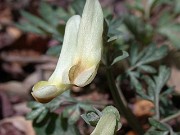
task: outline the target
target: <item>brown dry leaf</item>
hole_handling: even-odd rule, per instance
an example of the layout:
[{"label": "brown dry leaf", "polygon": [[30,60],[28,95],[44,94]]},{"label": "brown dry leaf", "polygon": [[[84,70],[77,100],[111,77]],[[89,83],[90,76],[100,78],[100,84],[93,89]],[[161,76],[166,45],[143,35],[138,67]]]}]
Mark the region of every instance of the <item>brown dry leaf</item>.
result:
[{"label": "brown dry leaf", "polygon": [[96,91],[93,92],[87,95],[84,95],[80,97],[77,97],[82,100],[88,100],[96,101],[100,100],[98,101],[107,100],[108,99],[108,95],[106,94],[99,93]]},{"label": "brown dry leaf", "polygon": [[16,62],[25,64],[32,63],[39,63],[54,62],[58,60],[56,58],[44,55],[39,56],[39,54],[32,50],[23,50],[19,51],[17,50],[13,50],[15,51],[5,52],[1,52],[0,57],[0,58],[6,62]]},{"label": "brown dry leaf", "polygon": [[33,85],[41,79],[41,78],[38,72],[34,72],[34,73],[28,76],[24,81],[25,82],[11,81],[4,83],[0,83],[0,91],[3,91],[7,93],[10,97],[15,96],[19,96],[24,99],[27,99],[28,98],[30,94],[29,95],[29,91]]},{"label": "brown dry leaf", "polygon": [[0,119],[11,116],[14,114],[14,111],[12,106],[7,95],[3,92],[0,92]]},{"label": "brown dry leaf", "polygon": [[0,23],[3,24],[11,24],[12,22],[12,18],[11,9],[10,8],[6,8],[3,10],[1,10],[0,17]]},{"label": "brown dry leaf", "polygon": [[138,135],[133,131],[128,131],[130,132],[126,133],[126,135]]},{"label": "brown dry leaf", "polygon": [[15,110],[16,114],[20,115],[24,115],[31,111],[32,110],[28,107],[27,106],[27,102],[23,102],[13,105],[13,109]]},{"label": "brown dry leaf", "polygon": [[152,116],[153,114],[153,112],[151,111],[154,107],[154,104],[152,102],[145,100],[140,100],[138,101],[134,104],[134,106],[133,110],[134,114],[138,117],[147,116]]},{"label": "brown dry leaf", "polygon": [[20,37],[22,34],[22,32],[18,29],[15,27],[9,26],[9,28],[8,26],[6,30],[9,35],[15,40],[19,38],[20,38]]},{"label": "brown dry leaf", "polygon": [[8,133],[5,128],[1,128],[3,127],[3,125],[7,124],[11,124],[11,126],[14,126],[16,130],[17,130],[21,131],[19,132],[25,135],[35,135],[35,132],[32,126],[32,122],[31,121],[27,121],[24,117],[20,116],[14,116],[16,117],[7,118],[1,121],[0,124],[0,134],[3,134],[4,132],[4,135],[7,135],[6,132]]},{"label": "brown dry leaf", "polygon": [[41,80],[47,80],[52,73],[53,69],[54,71],[55,66],[56,65],[52,63],[48,63],[46,64],[42,64],[38,66],[37,67],[37,71],[29,75],[23,82],[15,81],[11,81],[4,83],[0,83],[0,91],[3,91],[7,93],[10,97],[17,96],[22,97],[20,98],[25,99],[29,98],[31,88],[32,88],[34,84]]},{"label": "brown dry leaf", "polygon": [[171,70],[171,75],[169,81],[168,80],[167,85],[171,87],[175,86],[175,90],[179,95],[180,93],[180,69],[179,71],[176,67],[172,67]]},{"label": "brown dry leaf", "polygon": [[54,62],[44,63],[46,64],[41,64],[37,66],[36,65],[37,72],[38,70],[41,74],[41,80],[48,80],[48,79],[53,72],[56,67],[57,59],[54,59]]},{"label": "brown dry leaf", "polygon": [[94,91],[86,95],[83,95],[75,98],[81,101],[93,101],[94,102],[94,106],[97,107],[102,108],[100,107],[105,108],[103,107],[109,104],[110,104],[114,103],[110,100],[108,100],[109,96],[108,94],[98,93],[100,92]]},{"label": "brown dry leaf", "polygon": [[3,63],[2,66],[3,70],[8,73],[9,73],[13,76],[22,75],[24,72],[21,65],[17,62],[13,62],[11,63]]}]

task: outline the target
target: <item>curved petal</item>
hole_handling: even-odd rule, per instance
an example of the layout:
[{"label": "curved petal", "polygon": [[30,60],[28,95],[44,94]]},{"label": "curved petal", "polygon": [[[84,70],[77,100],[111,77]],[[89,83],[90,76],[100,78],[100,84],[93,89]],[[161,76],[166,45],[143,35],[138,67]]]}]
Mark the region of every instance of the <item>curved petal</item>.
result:
[{"label": "curved petal", "polygon": [[82,64],[87,64],[91,66],[95,64],[98,64],[101,59],[102,46],[103,22],[103,14],[101,6],[98,0],[87,0],[84,8],[81,21],[78,35],[77,50],[77,57],[76,62],[81,61]]},{"label": "curved petal", "polygon": [[[50,82],[57,81],[57,79],[60,83],[62,80],[62,78],[65,71],[66,73],[66,70],[69,70],[72,64],[74,56],[76,51],[77,43],[78,33],[81,17],[78,15],[73,15],[68,21],[66,25],[64,39],[62,48],[61,52],[56,68],[54,72],[49,79]],[[66,74],[64,75],[68,76],[68,74]],[[65,77],[67,78],[69,77]],[[68,83],[68,80],[67,81]]]},{"label": "curved petal", "polygon": [[36,83],[32,89],[32,92],[31,93],[34,98],[39,102],[44,103],[46,103],[50,101],[57,96],[62,93],[67,89],[69,88],[69,85],[62,85],[60,86],[59,84],[59,86],[55,84],[51,84],[50,82],[46,81],[41,81],[37,83]]},{"label": "curved petal", "polygon": [[96,68],[97,70],[96,66],[93,66],[89,68],[84,70],[84,71],[79,73],[76,77],[77,78],[74,78],[72,83],[77,86],[82,87],[83,87],[88,84],[91,83],[91,82],[94,78],[97,72]]},{"label": "curved petal", "polygon": [[103,14],[101,6],[98,0],[87,0],[84,8],[80,24],[78,35],[77,45],[76,54],[74,58],[74,64],[71,68],[69,72],[69,78],[71,83],[81,87],[86,85],[90,83],[94,78],[97,72],[97,68],[101,59],[102,48],[103,20]]}]

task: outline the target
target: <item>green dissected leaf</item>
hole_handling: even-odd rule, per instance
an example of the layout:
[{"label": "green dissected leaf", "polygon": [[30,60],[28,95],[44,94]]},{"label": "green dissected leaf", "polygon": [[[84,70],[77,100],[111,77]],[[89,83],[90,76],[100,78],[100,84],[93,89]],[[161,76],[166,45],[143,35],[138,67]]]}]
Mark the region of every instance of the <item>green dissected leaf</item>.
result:
[{"label": "green dissected leaf", "polygon": [[50,110],[52,112],[59,108],[60,106],[65,100],[63,100],[61,95],[57,97],[50,102],[46,104],[45,103],[46,108]]},{"label": "green dissected leaf", "polygon": [[136,0],[136,2],[135,0],[133,4],[128,2],[127,4],[126,2],[127,7],[132,10],[136,10],[143,14],[144,14],[144,8],[142,4],[142,0]]},{"label": "green dissected leaf", "polygon": [[160,112],[161,116],[165,117],[169,117],[167,116],[172,115],[178,111],[174,108],[173,102],[172,104],[172,100],[167,100],[170,98],[167,96],[160,96]]},{"label": "green dissected leaf", "polygon": [[31,32],[42,35],[46,35],[51,36],[55,39],[61,42],[63,41],[63,37],[65,29],[65,24],[59,22],[61,21],[59,20],[63,21],[61,20],[67,21],[67,20],[70,16],[70,14],[63,9],[61,8],[54,8],[48,4],[44,2],[42,2],[40,6],[39,11],[40,15],[42,18],[39,17],[25,11],[21,11],[21,15],[27,19],[30,23],[22,24],[17,24],[17,28],[18,27],[26,32]]},{"label": "green dissected leaf", "polygon": [[57,30],[60,34],[62,37],[62,39],[65,32],[65,24],[60,24],[56,27],[57,29]]},{"label": "green dissected leaf", "polygon": [[155,3],[159,0],[148,0],[147,2],[148,6],[150,9],[150,10],[157,4]]},{"label": "green dissected leaf", "polygon": [[32,24],[28,23],[23,23],[25,24],[15,24],[16,26],[17,27],[25,32],[30,32],[35,33],[41,35],[46,35],[46,32],[40,29],[36,26]]},{"label": "green dissected leaf", "polygon": [[[130,56],[129,60],[131,65],[131,67],[128,71],[127,73],[130,77],[131,83],[136,89],[137,93],[142,97],[149,100],[152,100],[154,95],[152,95],[152,89],[154,89],[154,86],[149,88],[148,93],[149,91],[149,95],[146,95],[143,91],[142,87],[139,81],[138,80],[139,76],[139,72],[137,71],[131,71],[134,70],[137,68],[138,68],[138,70],[142,71],[142,70],[148,73],[154,73],[157,71],[152,66],[146,65],[149,63],[153,62],[162,58],[167,54],[167,47],[165,46],[163,46],[159,48],[153,44],[144,49],[140,52],[138,50],[138,46],[136,45],[132,45],[130,51]],[[145,78],[148,79],[144,81],[147,81],[149,84],[150,79]],[[151,82],[152,84],[152,79]]]},{"label": "green dissected leaf", "polygon": [[176,14],[179,14],[180,12],[180,1],[179,0],[175,0],[174,5],[175,3],[175,7],[174,10]]},{"label": "green dissected leaf", "polygon": [[75,100],[76,99],[74,99],[70,96],[69,91],[67,91],[65,92],[61,95],[57,97],[50,102],[46,104],[42,104],[34,101],[29,102],[28,105],[31,109],[32,107],[32,112],[31,112],[27,115],[27,119],[32,119],[33,121],[35,118],[38,123],[42,121],[43,121],[43,120],[49,112],[53,112],[54,111],[58,108],[59,108],[62,103],[65,102],[71,102]]},{"label": "green dissected leaf", "polygon": [[108,8],[104,8],[103,10],[103,14],[105,18],[111,16],[112,16],[113,12],[112,9]]},{"label": "green dissected leaf", "polygon": [[54,26],[57,26],[59,24],[60,20],[64,20],[66,22],[74,13],[72,14],[67,11],[65,11],[62,7],[58,7],[54,8],[47,3],[43,2],[42,2],[40,6],[40,7],[39,11],[42,17],[50,24]]},{"label": "green dissected leaf", "polygon": [[161,16],[159,20],[158,21],[158,27],[163,27],[161,26],[165,27],[167,25],[171,24],[174,16],[170,13],[168,11],[164,11]]},{"label": "green dissected leaf", "polygon": [[112,65],[113,65],[118,62],[128,57],[130,55],[125,51],[123,51],[122,50],[123,54],[115,58],[111,64]]},{"label": "green dissected leaf", "polygon": [[121,32],[120,28],[122,25],[122,19],[120,18],[114,18],[116,19],[111,19],[113,20],[109,21],[108,25],[109,27],[108,32],[108,36],[112,37],[113,36],[117,36],[121,34],[122,36],[122,30]]},{"label": "green dissected leaf", "polygon": [[74,98],[70,96],[70,91],[69,90],[67,91],[53,99],[52,101],[46,104],[45,103],[46,108],[50,110],[52,112],[59,108],[61,105],[62,104],[65,102],[73,102],[76,100]]},{"label": "green dissected leaf", "polygon": [[[132,71],[128,71],[128,74],[130,78],[132,86],[134,86],[136,90],[136,91],[142,98],[155,102],[154,100],[158,95],[158,97],[161,95],[159,95],[162,89],[168,80],[170,76],[170,69],[164,66],[160,66],[159,71],[159,72],[158,76],[154,76],[152,80],[152,78],[148,76],[144,76],[140,77],[140,74],[138,72]],[[143,88],[141,84],[138,79],[139,78],[143,79],[146,83],[148,87],[147,88],[147,92],[143,91]],[[167,90],[167,92],[168,94],[170,90]],[[165,91],[164,93],[166,93]]]},{"label": "green dissected leaf", "polygon": [[54,13],[55,15],[56,13],[57,18],[64,20],[66,23],[67,21],[71,16],[75,14],[76,13],[69,13],[69,12],[64,10],[63,8],[59,7],[58,7]]},{"label": "green dissected leaf", "polygon": [[143,65],[138,67],[139,69],[148,73],[156,73],[156,69],[151,66],[147,65]]},{"label": "green dissected leaf", "polygon": [[57,31],[51,26],[43,20],[42,19],[31,14],[25,11],[21,11],[21,15],[26,18],[33,24],[38,27],[43,29],[44,30],[45,30],[50,33],[57,33]]},{"label": "green dissected leaf", "polygon": [[180,47],[180,41],[179,43],[180,35],[180,25],[179,24],[175,24],[171,23],[167,25],[164,25],[158,29],[158,32],[163,35],[167,37],[172,43],[172,45],[173,45],[177,48],[179,49]]},{"label": "green dissected leaf", "polygon": [[109,38],[108,41],[111,45],[112,44],[118,39],[118,36],[113,36]]},{"label": "green dissected leaf", "polygon": [[169,100],[172,95],[173,95],[174,91],[175,90],[171,87],[167,89],[161,93],[160,94],[160,100],[159,98],[160,102],[160,112],[163,117],[168,117],[166,116],[172,115],[177,112],[176,107],[175,109],[172,101],[173,100]]},{"label": "green dissected leaf", "polygon": [[159,48],[158,48],[154,45],[152,45],[148,47],[145,52],[146,52],[143,56],[139,61],[140,61],[138,64],[138,65],[147,64],[154,61],[162,59],[163,57],[167,55],[168,48],[166,47],[168,46],[162,46]]},{"label": "green dissected leaf", "polygon": [[163,5],[161,4],[169,5],[173,5],[174,1],[175,0],[157,0],[157,1],[156,5],[159,6]]},{"label": "green dissected leaf", "polygon": [[94,107],[92,111],[88,111],[87,113],[81,115],[81,116],[86,123],[92,126],[96,126],[96,125],[100,118],[100,117],[104,114],[97,109],[95,108]]},{"label": "green dissected leaf", "polygon": [[[158,2],[158,0],[146,0],[146,2],[144,1],[144,7],[143,6],[144,14],[147,19],[149,19],[151,12],[156,5],[156,3]],[[140,2],[143,3],[143,2]],[[141,0],[142,1],[142,0]]]},{"label": "green dissected leaf", "polygon": [[41,107],[35,110],[33,110],[27,114],[26,118],[29,120],[33,120],[37,118],[37,117],[41,115],[41,113],[46,109],[43,107]]},{"label": "green dissected leaf", "polygon": [[39,116],[36,121],[38,123],[39,123],[44,120],[44,119],[48,113],[49,111],[46,109],[44,109]]},{"label": "green dissected leaf", "polygon": [[146,83],[147,84],[148,84],[147,94],[150,100],[153,101],[154,101],[155,95],[155,88],[156,86],[153,80],[148,76],[143,76],[142,78]]},{"label": "green dissected leaf", "polygon": [[93,109],[92,105],[81,103],[78,104],[80,108],[86,111],[92,111]]},{"label": "green dissected leaf", "polygon": [[172,87],[169,88],[165,91],[161,93],[161,96],[168,96],[168,95],[173,93],[174,92],[174,88]]},{"label": "green dissected leaf", "polygon": [[129,60],[131,65],[132,66],[136,64],[139,58],[137,57],[139,52],[138,51],[138,46],[136,45],[131,45],[130,52]]},{"label": "green dissected leaf", "polygon": [[51,6],[48,4],[44,2],[43,1],[40,5],[39,12],[40,14],[43,18],[44,19],[50,24],[54,26],[57,26],[58,22],[59,24],[59,19],[56,14],[56,10],[53,10],[52,6]]},{"label": "green dissected leaf", "polygon": [[28,102],[27,106],[33,109],[39,108],[44,106],[43,105],[43,104],[40,103],[35,101],[32,101]]},{"label": "green dissected leaf", "polygon": [[180,135],[180,132],[174,132],[174,134],[172,135]]},{"label": "green dissected leaf", "polygon": [[82,114],[81,116],[86,123],[92,126],[96,126],[96,125],[98,122],[100,118],[100,116],[94,112],[89,112],[85,114]]},{"label": "green dissected leaf", "polygon": [[126,15],[124,18],[124,23],[128,29],[132,34],[136,40],[140,42],[144,45],[145,45],[149,44],[152,40],[153,35],[153,31],[152,26],[149,25],[142,22],[141,19],[138,18],[134,16]]},{"label": "green dissected leaf", "polygon": [[68,119],[68,123],[70,124],[74,124],[75,123],[79,120],[80,116],[80,109],[78,105],[77,104],[75,110],[71,113]]},{"label": "green dissected leaf", "polygon": [[149,118],[149,121],[151,125],[157,129],[161,130],[162,131],[168,131],[169,129],[162,123],[152,118]]},{"label": "green dissected leaf", "polygon": [[81,15],[86,1],[84,0],[74,0],[72,4],[72,7],[75,11],[75,13]]},{"label": "green dissected leaf", "polygon": [[167,131],[149,131],[148,134],[145,135],[168,135],[170,133]]},{"label": "green dissected leaf", "polygon": [[63,111],[63,117],[68,118],[68,123],[70,124],[74,124],[76,121],[77,123],[77,121],[80,117],[80,109],[78,105],[79,104],[71,106],[66,107]]},{"label": "green dissected leaf", "polygon": [[136,72],[132,72],[132,71],[127,74],[130,76],[131,84],[135,89],[136,91],[142,98],[150,100],[148,96],[147,96],[143,90],[142,86],[138,79],[139,78],[139,74]]},{"label": "green dissected leaf", "polygon": [[79,131],[78,131],[74,125],[69,125],[66,119],[64,119],[60,116],[56,115],[58,114],[50,113],[52,114],[47,114],[49,115],[45,118],[46,122],[42,121],[41,123],[36,123],[34,120],[33,125],[35,130],[37,134],[38,135],[80,135]]},{"label": "green dissected leaf", "polygon": [[159,71],[159,72],[158,76],[154,77],[154,80],[156,84],[156,88],[155,91],[159,96],[159,94],[161,90],[168,80],[170,76],[170,69],[164,66],[160,66]]},{"label": "green dissected leaf", "polygon": [[130,61],[132,67],[137,68],[137,67],[140,68],[144,68],[141,66],[145,66],[144,69],[146,68],[147,70],[147,68],[152,71],[156,71],[152,68],[154,67],[150,67],[144,64],[148,64],[150,63],[161,59],[167,55],[168,47],[166,46],[157,47],[153,44],[149,46],[144,49],[140,52],[138,52],[138,50],[137,46],[133,45],[132,47],[131,45],[130,53],[130,57],[129,61]]},{"label": "green dissected leaf", "polygon": [[56,46],[54,46],[49,48],[46,53],[47,55],[54,56],[58,57],[61,51],[62,46],[60,45]]}]

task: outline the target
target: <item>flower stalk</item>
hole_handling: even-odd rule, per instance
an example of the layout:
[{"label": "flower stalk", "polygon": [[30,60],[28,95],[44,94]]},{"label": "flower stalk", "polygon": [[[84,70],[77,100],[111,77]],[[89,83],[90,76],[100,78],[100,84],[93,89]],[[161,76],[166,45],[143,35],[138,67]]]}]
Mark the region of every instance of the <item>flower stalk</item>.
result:
[{"label": "flower stalk", "polygon": [[120,98],[125,96],[121,93],[123,92],[118,92],[113,74],[111,63],[109,59],[110,58],[109,55],[108,48],[105,48],[106,63],[107,67],[106,65],[106,71],[109,87],[114,101],[117,108],[120,113],[121,114],[125,117],[131,127],[140,135],[144,135],[144,130],[140,124],[136,117],[128,107],[128,106],[124,104],[122,99]]}]

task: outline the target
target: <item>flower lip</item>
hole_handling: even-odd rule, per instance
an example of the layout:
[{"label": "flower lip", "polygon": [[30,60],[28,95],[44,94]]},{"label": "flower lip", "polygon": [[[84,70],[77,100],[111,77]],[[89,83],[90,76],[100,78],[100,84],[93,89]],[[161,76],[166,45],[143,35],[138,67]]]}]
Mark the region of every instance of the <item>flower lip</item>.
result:
[{"label": "flower lip", "polygon": [[46,103],[50,101],[57,96],[58,89],[57,88],[55,85],[48,85],[40,87],[38,89],[34,89],[36,87],[33,87],[33,91],[32,93],[31,93],[34,98],[39,102],[44,103]]},{"label": "flower lip", "polygon": [[97,72],[97,67],[95,65],[91,67],[83,69],[82,71],[79,71],[78,68],[75,67],[76,65],[72,67],[69,72],[69,76],[71,83],[75,85],[80,87],[84,87],[84,86],[89,84],[92,80]]},{"label": "flower lip", "polygon": [[37,83],[36,83],[32,89],[32,93],[31,91],[32,96],[36,99],[36,101],[43,103],[46,103],[50,101],[60,94],[62,93],[70,87],[70,85],[64,85],[60,83],[48,81],[41,81]]}]

